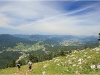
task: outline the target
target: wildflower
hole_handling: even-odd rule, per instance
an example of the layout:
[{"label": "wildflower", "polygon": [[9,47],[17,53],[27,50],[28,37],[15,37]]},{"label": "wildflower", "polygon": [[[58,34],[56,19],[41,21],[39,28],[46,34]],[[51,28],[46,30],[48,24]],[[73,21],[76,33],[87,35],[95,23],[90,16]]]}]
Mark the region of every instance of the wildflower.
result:
[{"label": "wildflower", "polygon": [[80,69],[82,69],[82,66],[79,66]]},{"label": "wildflower", "polygon": [[68,60],[68,63],[71,64],[72,64],[71,60]]},{"label": "wildflower", "polygon": [[55,59],[54,62],[59,62],[61,60],[59,59]]},{"label": "wildflower", "polygon": [[91,58],[91,56],[86,57],[89,58]]},{"label": "wildflower", "polygon": [[78,53],[78,51],[76,50],[72,53]]},{"label": "wildflower", "polygon": [[66,65],[66,62],[61,62],[61,65],[64,66]]},{"label": "wildflower", "polygon": [[80,64],[82,64],[82,62],[77,63]]},{"label": "wildflower", "polygon": [[74,55],[71,55],[72,58]]},{"label": "wildflower", "polygon": [[76,59],[74,56],[73,59]]},{"label": "wildflower", "polygon": [[27,72],[26,75],[28,75]]},{"label": "wildflower", "polygon": [[60,64],[57,64],[57,66],[60,66]]},{"label": "wildflower", "polygon": [[67,55],[66,58],[67,60]]},{"label": "wildflower", "polygon": [[43,70],[42,74],[45,75],[46,72],[44,71]]},{"label": "wildflower", "polygon": [[49,65],[47,64],[46,64],[42,67],[45,68]]},{"label": "wildflower", "polygon": [[86,57],[86,55],[83,56]]},{"label": "wildflower", "polygon": [[80,72],[77,71],[74,73],[78,74]]},{"label": "wildflower", "polygon": [[50,61],[52,61],[51,59]]},{"label": "wildflower", "polygon": [[78,61],[80,62],[77,64],[82,64],[83,59],[81,57]]},{"label": "wildflower", "polygon": [[81,58],[77,61],[81,62],[83,59]]},{"label": "wildflower", "polygon": [[87,54],[87,52],[83,53],[86,54]]},{"label": "wildflower", "polygon": [[99,51],[100,49],[98,48],[96,48],[96,51]]},{"label": "wildflower", "polygon": [[95,69],[97,67],[95,65],[91,65],[90,67],[91,69]]},{"label": "wildflower", "polygon": [[71,65],[74,67],[77,65],[75,64]]},{"label": "wildflower", "polygon": [[98,66],[97,64],[97,69],[100,69],[100,63]]},{"label": "wildflower", "polygon": [[68,68],[67,71],[69,71]]}]

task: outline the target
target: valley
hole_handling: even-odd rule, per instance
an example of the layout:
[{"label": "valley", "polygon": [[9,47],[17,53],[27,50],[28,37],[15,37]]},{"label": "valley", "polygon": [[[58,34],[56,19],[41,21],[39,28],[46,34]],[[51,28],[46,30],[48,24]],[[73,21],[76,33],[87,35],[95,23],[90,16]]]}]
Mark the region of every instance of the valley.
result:
[{"label": "valley", "polygon": [[83,38],[80,38],[76,36],[66,35],[15,35],[4,34],[0,35],[0,46],[3,46],[1,47],[0,48],[0,58],[1,62],[0,63],[0,67],[1,69],[11,67],[15,67],[16,61],[21,63],[23,65],[27,64],[27,62],[30,58],[33,62],[33,63],[40,62],[47,60],[50,60],[56,57],[71,53],[74,50],[78,50],[78,51],[88,48],[94,48],[98,46],[98,41],[96,36],[91,36]]}]

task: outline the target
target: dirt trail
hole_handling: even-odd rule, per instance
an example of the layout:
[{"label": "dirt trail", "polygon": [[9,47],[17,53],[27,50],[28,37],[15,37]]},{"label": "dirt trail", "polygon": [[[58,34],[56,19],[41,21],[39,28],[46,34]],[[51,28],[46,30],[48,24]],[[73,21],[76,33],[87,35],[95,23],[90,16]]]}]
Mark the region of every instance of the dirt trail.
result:
[{"label": "dirt trail", "polygon": [[16,63],[22,59],[23,58],[27,56],[25,53],[21,53],[23,54],[16,60]]}]

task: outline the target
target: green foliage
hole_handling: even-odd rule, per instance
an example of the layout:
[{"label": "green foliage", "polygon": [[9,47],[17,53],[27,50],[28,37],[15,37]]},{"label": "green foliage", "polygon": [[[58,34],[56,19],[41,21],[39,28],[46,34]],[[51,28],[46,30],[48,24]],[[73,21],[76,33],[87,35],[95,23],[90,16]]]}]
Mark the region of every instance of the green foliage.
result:
[{"label": "green foliage", "polygon": [[10,61],[12,62],[7,63],[5,67],[7,68],[10,67],[15,67],[16,65],[16,64],[15,60]]},{"label": "green foliage", "polygon": [[30,54],[29,56],[29,60],[31,60],[33,62],[38,62],[38,56]]},{"label": "green foliage", "polygon": [[[65,56],[66,55],[66,51],[62,50],[63,51],[55,52],[51,52],[45,53],[45,52],[41,54],[37,54],[37,56],[35,52],[34,55],[31,51],[31,55],[30,53],[28,57],[29,57],[29,61],[30,60],[33,62],[39,62],[47,60],[51,60],[56,57],[59,56]],[[69,54],[70,51],[69,50],[67,54]]]},{"label": "green foliage", "polygon": [[65,53],[63,50],[59,52],[59,55],[64,56],[66,55],[66,51]]},{"label": "green foliage", "polygon": [[19,42],[21,43],[17,43],[17,45],[12,48],[9,48],[6,50],[11,51],[19,51],[26,52],[35,51],[43,48],[45,46],[42,44],[40,44],[40,41],[35,44],[31,45],[26,44]]},{"label": "green foliage", "polygon": [[1,53],[0,54],[0,68],[10,67],[8,66],[14,67],[15,59],[16,61],[21,54],[18,52],[9,51],[5,51]]}]

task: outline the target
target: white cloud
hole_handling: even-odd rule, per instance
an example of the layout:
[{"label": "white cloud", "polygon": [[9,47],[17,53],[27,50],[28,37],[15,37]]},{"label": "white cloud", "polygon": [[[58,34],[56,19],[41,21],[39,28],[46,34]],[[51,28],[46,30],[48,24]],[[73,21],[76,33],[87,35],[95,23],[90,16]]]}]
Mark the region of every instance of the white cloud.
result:
[{"label": "white cloud", "polygon": [[[15,2],[9,2],[5,5],[2,8],[0,5],[0,27],[4,27],[12,29],[16,29],[16,30],[25,32],[33,34],[33,33],[40,34],[64,34],[81,35],[93,35],[97,33],[99,33],[100,27],[99,23],[100,19],[99,13],[100,11],[97,9],[95,9],[96,6],[97,5],[93,5],[86,7],[85,7],[81,9],[70,12],[68,12],[64,13],[59,11],[55,9],[50,8],[50,7],[45,5],[45,3],[36,1],[31,1],[33,2],[28,1],[22,2],[24,1],[20,2],[22,1],[18,2],[19,1]],[[72,14],[89,9],[92,8],[96,10],[94,11],[96,12],[92,11],[91,12],[81,15],[71,16],[71,14]],[[17,24],[17,22],[19,22],[18,24],[20,25],[15,25],[13,24]],[[31,22],[26,20],[32,20]]]},{"label": "white cloud", "polygon": [[4,14],[0,13],[0,27],[9,27],[9,25],[7,24],[11,23],[12,19],[5,16]]},{"label": "white cloud", "polygon": [[9,1],[9,4],[4,6],[1,10],[2,12],[6,12],[11,14],[12,15],[16,17],[24,18],[27,19],[27,18],[34,19],[40,19],[45,18],[52,15],[58,14],[59,12],[53,9],[49,8],[44,5],[42,5],[42,2],[36,1],[18,1],[20,2],[16,1],[15,2],[11,2],[11,4]]}]

